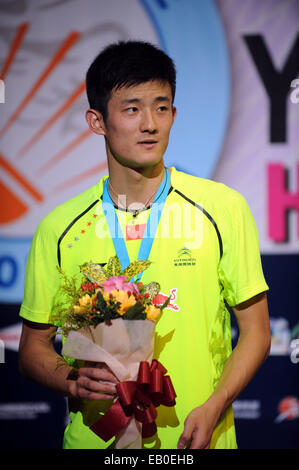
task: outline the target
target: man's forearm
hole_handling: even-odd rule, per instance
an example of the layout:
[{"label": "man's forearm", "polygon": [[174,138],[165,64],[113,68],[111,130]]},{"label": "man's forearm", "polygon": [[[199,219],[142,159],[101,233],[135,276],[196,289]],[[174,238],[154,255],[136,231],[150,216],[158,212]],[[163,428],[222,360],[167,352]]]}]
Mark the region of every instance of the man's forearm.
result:
[{"label": "man's forearm", "polygon": [[214,405],[218,410],[220,417],[245,388],[252,379],[269,354],[269,341],[263,336],[263,332],[253,334],[246,334],[240,335],[238,342],[225,364],[222,373],[215,389],[208,402]]},{"label": "man's forearm", "polygon": [[24,377],[50,389],[57,393],[65,396],[69,396],[69,388],[70,382],[74,377],[74,371],[52,347],[44,344],[37,343],[26,347],[26,349],[20,351],[19,368],[21,373]]},{"label": "man's forearm", "polygon": [[210,399],[219,409],[220,417],[224,412],[233,402],[244,389],[254,376],[269,354],[271,342],[270,326],[266,294],[263,293],[238,306],[233,309],[238,323],[240,332],[238,341],[236,346],[227,360],[217,385]]},{"label": "man's forearm", "polygon": [[109,400],[114,398],[116,391],[115,385],[118,381],[110,369],[104,363],[90,364],[86,364],[82,367],[78,369],[73,368],[67,364],[61,356],[57,354],[54,348],[50,337],[57,329],[51,325],[35,324],[24,323],[20,342],[19,353],[19,363],[20,371],[25,377],[46,387],[51,390],[64,396],[94,400]]},{"label": "man's forearm", "polygon": [[190,412],[185,421],[184,426],[184,430],[178,441],[178,448],[184,448],[191,441],[191,448],[209,448],[212,435],[218,421],[227,409],[247,385],[268,356],[270,350],[271,340],[269,318],[266,294],[261,294],[234,308],[234,311],[238,322],[240,333],[238,342],[225,364],[217,385],[214,391],[208,400]]}]

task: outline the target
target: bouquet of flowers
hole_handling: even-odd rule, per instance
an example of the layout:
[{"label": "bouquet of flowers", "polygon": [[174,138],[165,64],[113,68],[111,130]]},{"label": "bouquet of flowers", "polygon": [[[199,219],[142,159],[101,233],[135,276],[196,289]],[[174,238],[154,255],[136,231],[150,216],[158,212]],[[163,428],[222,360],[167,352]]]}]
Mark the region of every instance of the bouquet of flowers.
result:
[{"label": "bouquet of flowers", "polygon": [[155,324],[168,304],[169,297],[163,305],[157,305],[155,299],[159,295],[160,285],[155,281],[146,285],[130,281],[150,265],[150,261],[135,261],[122,271],[119,259],[115,256],[111,258],[105,268],[98,264],[90,262],[80,266],[80,272],[84,276],[78,288],[76,277],[70,279],[60,270],[63,279],[62,290],[66,297],[66,301],[55,306],[52,317],[53,323],[59,327],[65,339],[61,355],[75,359],[96,362],[104,362],[112,371],[119,381],[117,385],[117,397],[109,410],[91,425],[90,429],[106,441],[116,436],[115,448],[141,448],[142,436],[149,437],[156,432],[155,419],[157,415],[156,407],[160,405],[174,406],[176,396],[169,376],[165,375],[167,371],[158,361],[153,359]]}]

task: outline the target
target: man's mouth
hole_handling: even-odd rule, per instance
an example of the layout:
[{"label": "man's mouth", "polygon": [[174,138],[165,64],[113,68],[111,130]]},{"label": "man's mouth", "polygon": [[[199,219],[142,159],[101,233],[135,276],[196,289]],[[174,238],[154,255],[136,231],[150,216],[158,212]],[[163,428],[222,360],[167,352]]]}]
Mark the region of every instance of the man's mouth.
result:
[{"label": "man's mouth", "polygon": [[139,145],[144,146],[142,147],[150,149],[153,148],[158,142],[159,141],[152,139],[144,139],[146,140],[139,141],[138,144]]}]

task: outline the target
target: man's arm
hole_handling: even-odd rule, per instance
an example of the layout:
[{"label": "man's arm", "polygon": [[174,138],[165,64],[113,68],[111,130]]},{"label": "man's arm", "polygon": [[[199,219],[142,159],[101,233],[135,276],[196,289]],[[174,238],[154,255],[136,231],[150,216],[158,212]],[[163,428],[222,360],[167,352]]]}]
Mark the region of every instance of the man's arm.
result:
[{"label": "man's arm", "polygon": [[248,384],[269,354],[271,343],[270,325],[266,293],[263,293],[233,308],[238,323],[239,331],[239,336],[238,343],[227,360],[216,388],[210,398],[202,405],[194,409],[187,417],[185,421],[184,430],[178,442],[178,448],[183,449],[191,443],[190,448],[193,449],[209,448],[212,434],[217,423],[221,416]]},{"label": "man's arm", "polygon": [[[58,353],[54,349],[53,342],[50,338],[51,334],[56,331],[56,327],[52,325],[28,322],[24,320],[19,349],[19,368],[22,375],[26,378],[42,385],[60,394],[65,396],[96,400],[106,400],[114,398],[115,393],[115,385],[118,381],[111,371],[103,364],[99,363],[97,367],[84,367],[75,369],[68,365]],[[99,382],[100,380],[111,382],[111,384],[103,384]]]}]

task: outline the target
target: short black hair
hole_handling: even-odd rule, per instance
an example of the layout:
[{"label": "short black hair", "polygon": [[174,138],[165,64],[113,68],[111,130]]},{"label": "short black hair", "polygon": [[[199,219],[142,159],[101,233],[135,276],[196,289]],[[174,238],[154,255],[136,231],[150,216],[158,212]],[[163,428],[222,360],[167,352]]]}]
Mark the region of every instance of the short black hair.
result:
[{"label": "short black hair", "polygon": [[90,108],[97,110],[103,115],[105,121],[107,117],[107,105],[111,96],[111,92],[116,89],[136,85],[150,81],[156,80],[164,83],[168,82],[171,88],[172,94],[172,100],[174,100],[176,87],[176,72],[173,60],[165,53],[157,47],[150,43],[141,41],[122,41],[108,46],[94,59],[87,72],[86,77],[86,90]]}]

